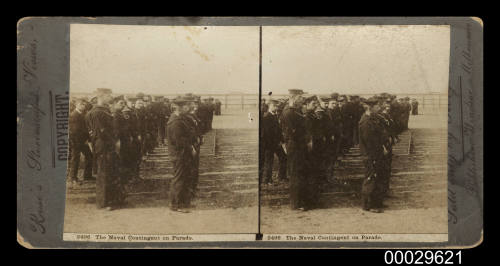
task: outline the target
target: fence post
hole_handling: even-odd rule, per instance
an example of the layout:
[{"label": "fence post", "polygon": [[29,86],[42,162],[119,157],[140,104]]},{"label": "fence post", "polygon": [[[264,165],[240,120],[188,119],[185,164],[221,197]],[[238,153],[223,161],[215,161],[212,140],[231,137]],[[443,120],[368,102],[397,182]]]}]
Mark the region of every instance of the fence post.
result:
[{"label": "fence post", "polygon": [[228,95],[226,95],[228,94],[224,95],[225,101],[225,109],[229,108],[228,107]]},{"label": "fence post", "polygon": [[425,114],[425,112],[424,109],[425,111],[425,94],[423,94],[422,97],[422,112],[423,110]]},{"label": "fence post", "polygon": [[213,136],[214,134],[213,141],[213,156],[217,155],[216,154],[217,140],[217,130],[218,129],[214,128],[214,132]]}]

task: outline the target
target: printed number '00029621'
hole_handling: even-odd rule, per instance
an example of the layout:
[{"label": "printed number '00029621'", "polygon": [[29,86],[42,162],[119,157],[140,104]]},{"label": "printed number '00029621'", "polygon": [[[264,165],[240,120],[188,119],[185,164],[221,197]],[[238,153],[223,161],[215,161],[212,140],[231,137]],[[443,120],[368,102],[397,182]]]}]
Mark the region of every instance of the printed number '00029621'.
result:
[{"label": "printed number '00029621'", "polygon": [[455,253],[449,250],[447,251],[443,251],[439,250],[435,251],[429,251],[431,250],[423,251],[420,250],[414,251],[409,250],[405,251],[398,250],[396,251],[389,250],[385,252],[384,259],[386,264],[456,264],[454,263],[461,264],[461,250]]}]

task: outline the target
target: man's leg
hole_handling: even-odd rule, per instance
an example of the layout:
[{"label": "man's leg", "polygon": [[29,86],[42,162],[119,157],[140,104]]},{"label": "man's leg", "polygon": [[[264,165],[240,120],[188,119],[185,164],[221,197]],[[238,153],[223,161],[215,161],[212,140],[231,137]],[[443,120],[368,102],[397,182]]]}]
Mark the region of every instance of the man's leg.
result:
[{"label": "man's leg", "polygon": [[191,167],[192,161],[187,158],[176,158],[174,161],[174,177],[172,180],[170,187],[170,201],[171,205],[170,207],[172,210],[176,210],[187,207],[190,203],[190,199],[191,197],[189,189],[189,185],[191,182]]},{"label": "man's leg", "polygon": [[263,178],[264,167],[265,155],[264,157],[265,153],[264,149],[262,146],[262,141],[259,141],[259,151],[258,166],[259,182],[262,182]]},{"label": "man's leg", "polygon": [[[98,167],[99,167],[98,163],[98,159],[96,155],[95,154],[94,152],[92,159],[92,171],[93,175],[97,175],[98,173]],[[95,143],[92,143],[92,147],[95,153],[96,148]]]},{"label": "man's leg", "polygon": [[333,146],[334,146],[333,157],[334,165],[337,160],[338,157],[341,152],[341,144],[342,146],[341,134],[339,133],[335,135],[334,142]]},{"label": "man's leg", "polygon": [[305,173],[306,178],[305,183],[305,188],[303,191],[303,197],[305,201],[305,207],[308,209],[313,209],[317,207],[319,200],[319,185],[323,180],[324,176],[322,174],[322,160],[321,155],[318,150],[318,153],[313,153],[309,155],[307,166]]},{"label": "man's leg", "polygon": [[137,140],[135,140],[134,143],[134,172],[133,174],[134,178],[139,178],[140,176],[140,165],[142,160],[141,143]]},{"label": "man's leg", "polygon": [[278,176],[278,180],[287,180],[287,158],[282,147],[280,146],[279,145],[275,152],[278,157],[279,161],[279,167]]},{"label": "man's leg", "polygon": [[374,181],[375,181],[374,188],[372,195],[372,198],[373,204],[372,208],[383,208],[383,201],[385,197],[385,191],[384,193],[385,187],[386,178],[385,171],[385,160],[379,161],[381,160],[375,162],[374,168],[376,175]]},{"label": "man's leg", "polygon": [[289,179],[290,195],[290,205],[291,209],[297,209],[303,207],[300,198],[300,190],[302,185],[301,180],[300,174],[298,170],[300,169],[298,158],[296,152],[287,147],[287,171]]},{"label": "man's leg", "polygon": [[262,184],[272,183],[272,175],[274,156],[274,151],[272,150],[266,149],[264,153],[264,170]]},{"label": "man's leg", "polygon": [[79,146],[78,148],[78,145],[72,145],[71,152],[71,162],[70,179],[73,183],[74,182],[78,181],[78,174],[80,159],[80,154],[81,150]]},{"label": "man's leg", "polygon": [[191,176],[192,180],[191,181],[190,188],[191,198],[195,198],[194,197],[196,194],[196,192],[199,180],[199,163],[200,158],[199,155],[200,149],[198,146],[197,150],[197,154],[193,161],[192,172]]},{"label": "man's leg", "polygon": [[99,161],[97,174],[96,185],[96,204],[97,208],[103,208],[108,207],[109,200],[109,196],[107,192],[108,188],[109,161],[109,157],[107,153],[103,153],[94,157]]},{"label": "man's leg", "polygon": [[[110,167],[108,175],[109,181],[109,187],[108,191],[110,200],[108,206],[112,207],[113,209],[122,206],[125,202],[126,193],[125,192],[125,184],[128,179],[130,173],[126,171],[130,168],[128,167],[122,167],[122,162],[119,155],[114,152],[110,152]],[[127,144],[125,144],[125,149],[128,149]]]},{"label": "man's leg", "polygon": [[93,156],[91,151],[87,144],[82,144],[81,147],[81,152],[84,156],[85,157],[85,161],[84,176],[83,174],[84,179],[92,179],[92,168]]},{"label": "man's leg", "polygon": [[390,188],[390,181],[392,169],[392,151],[391,151],[384,160],[384,168],[383,175],[384,179],[383,186],[383,195],[386,196],[388,195]]},{"label": "man's leg", "polygon": [[374,207],[373,204],[373,199],[374,183],[375,173],[373,164],[373,160],[372,160],[368,158],[363,161],[365,168],[365,177],[362,184],[361,194],[362,200],[362,208],[367,211]]}]

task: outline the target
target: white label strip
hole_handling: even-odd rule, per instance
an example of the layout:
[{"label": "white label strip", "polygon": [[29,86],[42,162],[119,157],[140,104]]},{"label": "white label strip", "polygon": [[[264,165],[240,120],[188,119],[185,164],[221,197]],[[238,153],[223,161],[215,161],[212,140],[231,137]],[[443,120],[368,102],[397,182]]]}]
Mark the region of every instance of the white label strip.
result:
[{"label": "white label strip", "polygon": [[325,242],[323,241],[332,242],[448,242],[448,233],[442,234],[263,234],[263,241],[302,241]]},{"label": "white label strip", "polygon": [[165,235],[151,235],[129,234],[111,234],[102,233],[98,234],[92,233],[93,234],[85,233],[63,233],[63,241],[95,242],[206,242],[229,241],[255,241],[257,235],[253,234],[187,234]]}]

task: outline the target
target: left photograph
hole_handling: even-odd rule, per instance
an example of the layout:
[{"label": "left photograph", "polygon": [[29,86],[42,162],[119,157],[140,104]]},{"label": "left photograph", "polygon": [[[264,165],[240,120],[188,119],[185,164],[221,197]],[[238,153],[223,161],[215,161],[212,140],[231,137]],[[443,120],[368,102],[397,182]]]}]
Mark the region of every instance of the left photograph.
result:
[{"label": "left photograph", "polygon": [[141,235],[165,235],[152,240],[177,240],[167,235],[214,235],[247,234],[250,239],[258,232],[258,150],[259,108],[259,27],[205,26],[166,26],[71,24],[70,29],[70,82],[69,155],[63,240],[110,241],[141,241]]}]

